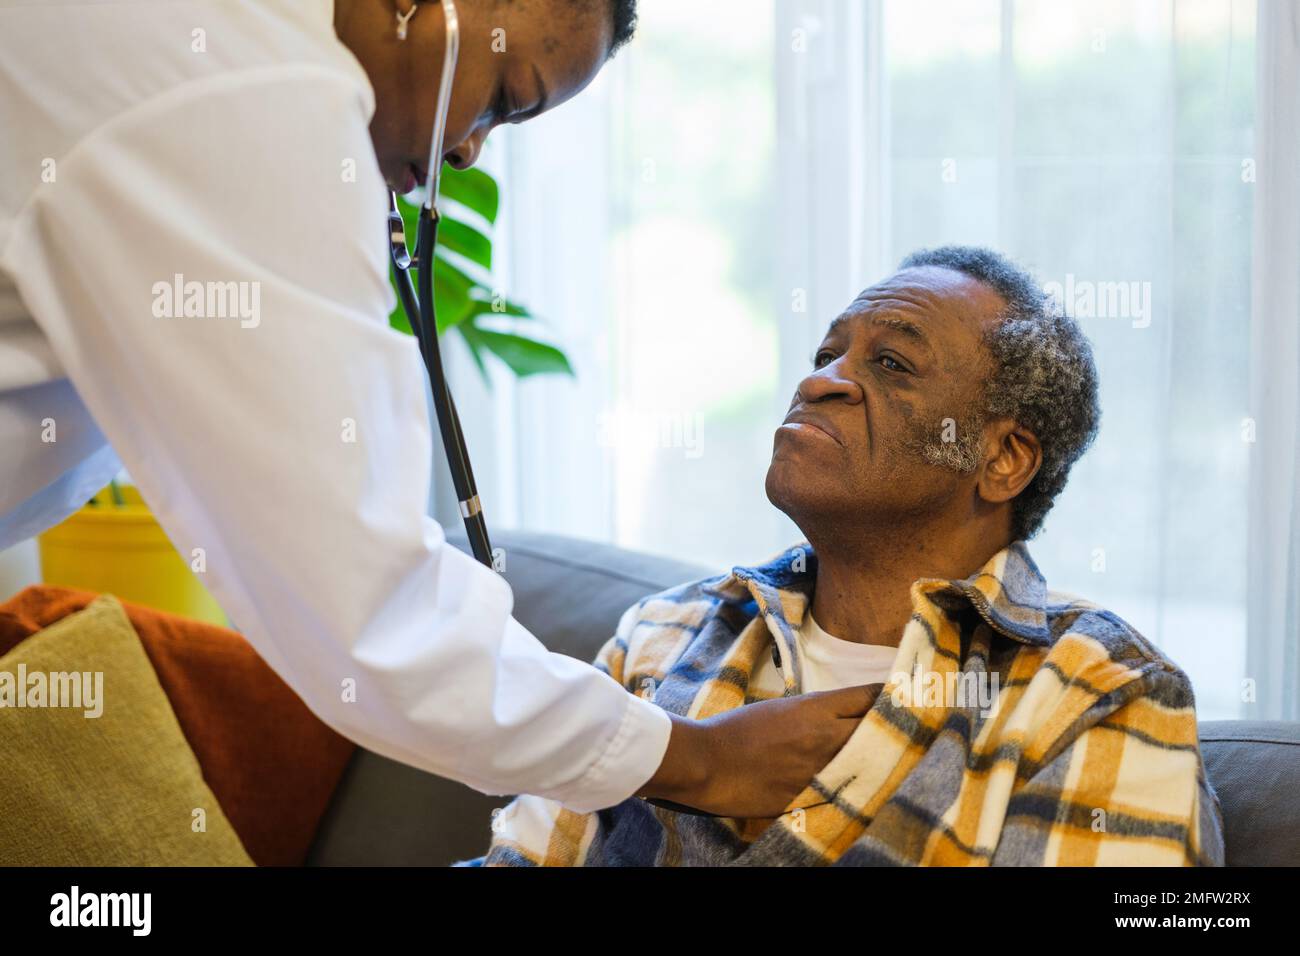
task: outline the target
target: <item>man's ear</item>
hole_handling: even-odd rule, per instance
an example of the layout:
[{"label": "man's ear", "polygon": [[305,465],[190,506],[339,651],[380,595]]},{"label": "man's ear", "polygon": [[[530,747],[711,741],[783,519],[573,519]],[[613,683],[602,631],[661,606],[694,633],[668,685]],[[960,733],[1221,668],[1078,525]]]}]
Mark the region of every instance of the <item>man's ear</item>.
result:
[{"label": "man's ear", "polygon": [[989,424],[988,439],[989,457],[985,460],[978,486],[978,492],[983,499],[992,503],[1000,503],[1012,500],[1024,490],[1033,479],[1042,464],[1041,445],[1033,432],[1010,419],[1000,419]]}]

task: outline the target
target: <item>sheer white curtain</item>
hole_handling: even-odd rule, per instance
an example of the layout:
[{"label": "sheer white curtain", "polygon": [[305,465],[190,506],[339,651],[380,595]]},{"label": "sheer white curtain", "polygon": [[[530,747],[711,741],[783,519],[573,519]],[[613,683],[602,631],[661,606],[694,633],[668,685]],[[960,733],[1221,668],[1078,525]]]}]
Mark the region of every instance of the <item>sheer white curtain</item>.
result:
[{"label": "sheer white curtain", "polygon": [[762,488],[773,430],[827,323],[858,293],[914,248],[952,242],[988,244],[1028,264],[1073,310],[1093,341],[1102,378],[1103,429],[1031,548],[1053,587],[1090,597],[1130,620],[1192,674],[1203,718],[1295,716],[1297,692],[1297,351],[1300,193],[1296,12],[1292,2],[1241,0],[734,0],[707,5],[665,0],[642,4],[642,31],[589,91],[544,119],[510,131],[502,146],[508,291],[548,320],[573,357],[578,379],[529,381],[482,397],[471,432],[489,514],[498,524],[582,535],[722,566],[759,560],[795,540],[798,531],[767,504]]},{"label": "sheer white curtain", "polygon": [[[577,377],[529,380],[498,396],[492,408],[509,405],[514,425],[490,437],[467,425],[475,442],[507,450],[482,453],[511,463],[496,475],[476,466],[491,521],[594,538],[720,566],[763,559],[798,532],[765,502],[763,478],[783,394],[775,273],[779,226],[775,190],[774,9],[750,0],[719,0],[705,9],[687,2],[642,2],[639,37],[603,71],[588,91],[537,121],[499,133],[504,158],[502,235],[508,239],[509,262],[502,271],[510,293],[552,326],[573,361]],[[496,426],[495,412],[479,409]]]},{"label": "sheer white curtain", "polygon": [[1258,430],[1251,450],[1249,495],[1248,640],[1247,674],[1257,681],[1257,694],[1243,706],[1246,715],[1300,720],[1300,459],[1300,6],[1288,0],[1262,0],[1260,5],[1257,80],[1257,110],[1259,174],[1254,206],[1253,303],[1250,343],[1250,406]]}]

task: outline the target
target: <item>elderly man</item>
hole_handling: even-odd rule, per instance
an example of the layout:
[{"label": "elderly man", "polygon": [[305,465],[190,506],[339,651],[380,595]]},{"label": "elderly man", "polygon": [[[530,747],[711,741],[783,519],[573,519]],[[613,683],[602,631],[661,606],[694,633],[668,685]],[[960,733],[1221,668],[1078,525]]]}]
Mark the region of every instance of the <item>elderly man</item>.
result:
[{"label": "elderly man", "polygon": [[537,797],[522,796],[495,817],[486,865],[1222,865],[1222,816],[1200,759],[1192,688],[1185,674],[1116,614],[1081,599],[1049,590],[1026,548],[1098,428],[1097,378],[1090,347],[1074,322],[1051,307],[1032,277],[989,249],[948,247],[913,254],[893,276],[867,290],[831,324],[776,436],[765,488],[771,501],[794,520],[808,540],[769,562],[648,597],[629,610],[596,661],[631,692],[644,694],[670,712],[702,719],[759,700],[862,683],[885,684],[870,712],[840,751],[776,820],[715,818],[634,800],[586,815]]}]

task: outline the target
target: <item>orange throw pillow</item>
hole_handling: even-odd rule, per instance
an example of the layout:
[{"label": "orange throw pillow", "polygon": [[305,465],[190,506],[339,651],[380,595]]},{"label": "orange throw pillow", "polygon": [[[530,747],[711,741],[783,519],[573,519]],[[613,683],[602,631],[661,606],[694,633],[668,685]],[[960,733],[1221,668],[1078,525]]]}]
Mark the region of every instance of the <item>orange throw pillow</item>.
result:
[{"label": "orange throw pillow", "polygon": [[[302,865],[334,791],[356,747],[322,723],[258,655],[242,636],[231,630],[122,601],[123,606],[144,647],[207,782],[251,858],[261,866]],[[30,635],[87,606],[96,596],[93,592],[34,584],[0,605],[0,657]]]}]

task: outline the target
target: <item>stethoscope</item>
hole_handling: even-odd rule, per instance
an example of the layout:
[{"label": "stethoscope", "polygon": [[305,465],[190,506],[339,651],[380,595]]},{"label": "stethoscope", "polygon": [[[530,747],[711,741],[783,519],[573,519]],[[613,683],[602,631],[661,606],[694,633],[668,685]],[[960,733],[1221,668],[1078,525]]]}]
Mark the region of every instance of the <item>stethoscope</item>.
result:
[{"label": "stethoscope", "polygon": [[[429,379],[442,440],[460,510],[474,557],[489,568],[493,566],[491,547],[463,433],[442,364],[437,328],[433,282],[435,245],[440,216],[437,205],[443,156],[443,145],[453,79],[459,51],[459,21],[453,0],[440,0],[445,19],[446,44],[427,168],[425,196],[418,225],[416,258],[412,259],[406,240],[404,224],[397,205],[396,195],[390,191],[390,251],[401,301],[417,341]],[[414,264],[418,269],[418,295],[408,271]]]}]

